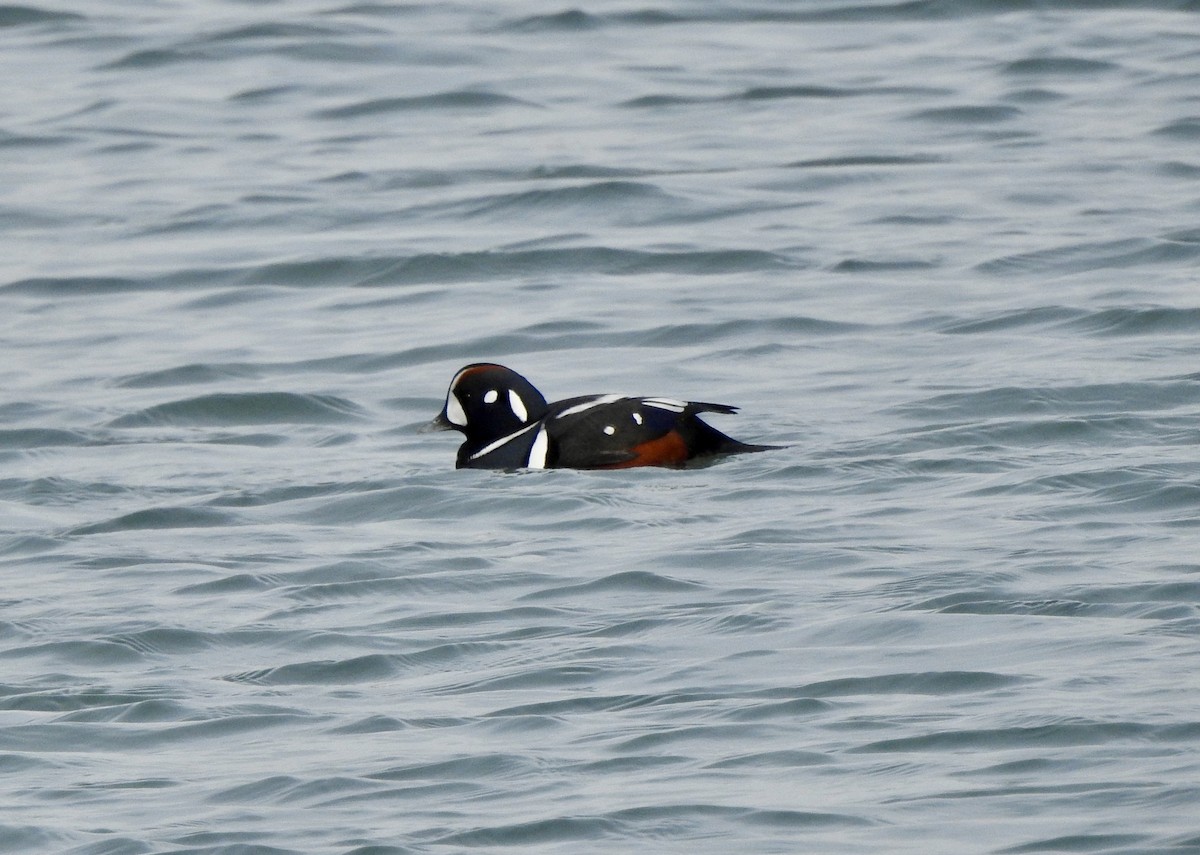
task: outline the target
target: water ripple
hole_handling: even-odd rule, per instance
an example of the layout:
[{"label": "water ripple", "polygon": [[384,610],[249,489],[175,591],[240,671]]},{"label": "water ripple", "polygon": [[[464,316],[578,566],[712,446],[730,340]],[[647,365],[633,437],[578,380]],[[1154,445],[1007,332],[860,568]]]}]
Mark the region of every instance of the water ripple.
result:
[{"label": "water ripple", "polygon": [[229,426],[263,424],[333,424],[352,421],[361,414],[360,408],[350,401],[333,396],[274,392],[258,393],[216,393],[158,405],[111,420],[108,426],[116,428],[131,428],[161,425],[205,426]]},{"label": "water ripple", "polygon": [[[1196,849],[1197,698],[1191,674],[1200,626],[1200,403],[1195,0],[1048,4],[1011,0],[555,6],[360,2],[82,5],[31,1],[0,7],[8,90],[0,121],[0,340],[0,768],[7,770],[0,848],[21,853],[412,853],[510,846],[552,855],[585,851],[946,853]],[[788,447],[685,470],[502,473],[454,470],[455,436],[418,434],[464,363],[509,361],[552,397],[614,390],[727,401],[744,409],[716,426]]]},{"label": "water ripple", "polygon": [[513,106],[537,106],[520,99],[496,93],[482,91],[462,90],[419,96],[367,100],[339,107],[327,108],[314,113],[315,118],[333,120],[372,117],[382,114],[420,110],[448,109],[473,111]]}]

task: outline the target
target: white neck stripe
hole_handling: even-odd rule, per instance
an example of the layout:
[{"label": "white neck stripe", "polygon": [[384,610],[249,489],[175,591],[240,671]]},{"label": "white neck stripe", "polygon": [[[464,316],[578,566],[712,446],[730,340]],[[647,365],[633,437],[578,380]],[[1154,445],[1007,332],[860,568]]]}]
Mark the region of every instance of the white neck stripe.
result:
[{"label": "white neck stripe", "polygon": [[545,426],[543,424],[537,434],[531,447],[527,464],[528,468],[535,469],[545,469],[549,450],[549,437]]},{"label": "white neck stripe", "polygon": [[479,458],[491,452],[519,436],[537,427],[538,423],[534,423],[519,430],[494,441],[478,451],[470,455],[469,459],[474,460]]}]

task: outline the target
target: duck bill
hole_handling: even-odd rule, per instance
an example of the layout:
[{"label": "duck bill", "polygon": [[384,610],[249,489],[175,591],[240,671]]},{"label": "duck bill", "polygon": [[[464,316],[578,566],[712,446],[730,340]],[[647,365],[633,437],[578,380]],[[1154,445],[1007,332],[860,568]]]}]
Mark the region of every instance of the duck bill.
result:
[{"label": "duck bill", "polygon": [[418,432],[424,434],[438,431],[455,430],[458,428],[446,418],[444,411],[431,421],[419,429]]}]

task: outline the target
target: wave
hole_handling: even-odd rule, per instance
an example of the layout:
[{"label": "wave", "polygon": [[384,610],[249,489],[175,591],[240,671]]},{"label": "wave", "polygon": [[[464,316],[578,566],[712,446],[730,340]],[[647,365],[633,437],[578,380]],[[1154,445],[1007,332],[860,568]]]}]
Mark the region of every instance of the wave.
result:
[{"label": "wave", "polygon": [[[920,753],[946,751],[982,751],[1061,748],[1132,741],[1142,743],[1170,745],[1181,742],[1190,742],[1200,737],[1200,723],[1172,724],[1152,724],[1103,720],[1078,720],[1039,725],[973,730],[947,730],[914,736],[879,740],[848,749],[854,753],[909,752]],[[1076,785],[1087,789],[1088,784]]]},{"label": "wave", "polygon": [[687,828],[695,824],[710,828],[713,822],[724,828],[723,834],[735,838],[768,828],[774,830],[785,829],[794,833],[821,828],[853,828],[873,825],[868,819],[851,814],[815,811],[762,809],[721,804],[678,803],[669,801],[665,803],[621,809],[603,815],[554,817],[538,820],[482,826],[433,838],[430,844],[460,847],[543,847],[555,844],[566,844],[590,846],[615,839],[629,841],[645,837],[647,842],[678,837],[681,828]]},{"label": "wave", "polygon": [[187,365],[141,372],[116,379],[113,384],[120,388],[150,388],[215,383],[236,380],[259,379],[263,372],[255,366],[243,363],[226,363],[220,364],[194,363]]},{"label": "wave", "polygon": [[1188,117],[1170,122],[1153,131],[1156,135],[1188,141],[1194,141],[1200,139],[1200,117]]},{"label": "wave", "polygon": [[917,154],[854,154],[840,156],[802,160],[785,164],[786,168],[820,169],[829,168],[850,168],[884,166],[916,166],[943,163],[945,159],[937,155]]},{"label": "wave", "polygon": [[497,29],[538,34],[591,30],[607,28],[682,25],[700,23],[743,24],[789,24],[855,22],[938,21],[1022,12],[1034,12],[1109,9],[1196,11],[1196,0],[1048,0],[896,0],[882,3],[833,2],[788,5],[765,3],[699,5],[667,11],[657,8],[607,13],[587,12],[571,9],[562,12],[521,17],[503,23]]},{"label": "wave", "polygon": [[459,210],[462,216],[501,215],[505,216],[537,213],[558,217],[566,212],[594,216],[597,211],[633,209],[642,216],[646,215],[645,205],[656,203],[669,203],[675,201],[674,197],[652,184],[625,180],[605,180],[589,184],[525,191],[508,194],[499,194],[468,202],[454,203],[453,208]]},{"label": "wave", "polygon": [[88,435],[80,431],[46,428],[19,428],[17,429],[0,429],[0,449],[28,449],[84,445],[94,440]]},{"label": "wave", "polygon": [[1000,387],[988,389],[946,393],[896,407],[894,412],[930,423],[935,427],[950,419],[978,420],[1031,415],[1036,417],[1106,415],[1116,418],[1128,418],[1133,413],[1167,411],[1200,402],[1200,382],[1183,381],[1150,381],[1035,387]]},{"label": "wave", "polygon": [[406,97],[395,97],[367,100],[339,107],[328,108],[316,111],[312,115],[317,119],[337,120],[370,117],[397,112],[437,110],[466,110],[475,111],[517,106],[538,106],[531,102],[497,93],[473,90],[458,90],[427,95]]},{"label": "wave", "polygon": [[363,38],[374,32],[359,25],[337,25],[302,23],[291,21],[263,21],[200,34],[168,45],[137,49],[100,65],[100,71],[148,71],[179,64],[225,62],[233,59],[266,55],[281,55],[330,62],[350,62],[383,61],[395,58],[395,51]]},{"label": "wave", "polygon": [[1016,254],[987,261],[975,266],[979,272],[1004,275],[1053,272],[1058,273],[1074,273],[1135,267],[1151,267],[1164,264],[1176,265],[1200,260],[1200,241],[1195,232],[1178,232],[1158,238],[1124,238],[1110,241],[1068,244],[1052,248]]},{"label": "wave", "polygon": [[968,335],[1004,332],[1039,326],[1053,326],[1066,321],[1073,321],[1089,315],[1087,310],[1068,307],[1051,305],[1008,310],[988,314],[978,318],[954,318],[950,319],[938,318],[934,322],[939,332],[950,335]]},{"label": "wave", "polygon": [[155,287],[152,280],[141,280],[127,277],[99,276],[62,276],[60,277],[35,277],[19,280],[0,286],[0,291],[31,296],[85,296],[151,289]]},{"label": "wave", "polygon": [[[71,143],[77,141],[77,137],[61,134],[44,134],[38,135],[14,133],[6,130],[0,130],[0,149],[19,149],[23,148],[40,149]],[[14,215],[6,214],[6,218],[10,218],[23,224],[27,224],[37,219],[31,219],[22,209],[14,209]],[[44,215],[34,214],[34,218],[41,216],[49,222],[50,218]]]},{"label": "wave", "polygon": [[271,424],[337,424],[357,419],[363,413],[357,405],[345,399],[333,396],[276,392],[254,393],[216,393],[153,406],[112,420],[107,426],[115,428],[130,428],[160,425],[187,426],[225,426]]},{"label": "wave", "polygon": [[1019,108],[1006,105],[960,105],[922,110],[910,114],[911,119],[949,125],[988,125],[1010,121],[1020,116],[1022,112]]},{"label": "wave", "polygon": [[1117,63],[1080,57],[1047,55],[1026,58],[1009,62],[1002,67],[1003,73],[1015,76],[1044,76],[1053,75],[1090,77],[1100,73],[1117,70],[1121,67]]},{"label": "wave", "polygon": [[729,102],[754,102],[797,99],[804,100],[823,100],[886,96],[898,96],[907,97],[951,94],[944,90],[921,87],[886,86],[862,87],[840,87],[813,85],[792,85],[788,86],[757,86],[712,96],[695,96],[666,93],[654,93],[636,97],[619,103],[621,107],[639,109],[668,107]]},{"label": "wave", "polygon": [[1123,306],[1094,309],[1049,305],[994,312],[978,318],[949,318],[941,317],[919,320],[917,326],[932,326],[939,332],[950,335],[967,335],[1001,333],[1032,327],[1044,327],[1054,330],[1100,337],[1184,335],[1200,332],[1200,308],[1159,306]]},{"label": "wave", "polygon": [[236,524],[236,519],[230,514],[210,509],[183,506],[185,507],[157,507],[133,512],[102,522],[77,527],[71,531],[71,535],[89,535],[142,530],[158,530],[224,527]]},{"label": "wave", "polygon": [[79,297],[128,292],[262,285],[304,287],[332,285],[364,287],[429,284],[519,278],[550,278],[574,275],[638,276],[656,272],[697,276],[801,269],[805,265],[790,255],[766,250],[737,248],[693,250],[636,250],[597,246],[563,248],[485,250],[374,257],[336,256],[273,262],[253,266],[179,270],[143,278],[74,276],[27,278],[0,285],[0,292],[34,296]]},{"label": "wave", "polygon": [[1192,334],[1200,332],[1200,308],[1159,307],[1122,307],[1094,311],[1070,320],[1065,326],[1086,334],[1102,336],[1156,336],[1166,334]]},{"label": "wave", "polygon": [[7,5],[0,5],[0,28],[4,28],[50,24],[73,23],[86,20],[85,16],[77,13],[35,6],[17,5]]},{"label": "wave", "polygon": [[303,684],[326,685],[339,685],[389,679],[399,671],[402,663],[395,657],[382,654],[368,654],[344,660],[330,661],[315,661],[282,665],[267,669],[238,673],[224,678],[232,682],[266,686]]}]

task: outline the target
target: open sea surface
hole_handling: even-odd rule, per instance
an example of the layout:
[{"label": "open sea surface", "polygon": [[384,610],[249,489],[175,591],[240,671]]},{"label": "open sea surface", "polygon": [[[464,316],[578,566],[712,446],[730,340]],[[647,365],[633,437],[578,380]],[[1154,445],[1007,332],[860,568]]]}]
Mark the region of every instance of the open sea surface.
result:
[{"label": "open sea surface", "polygon": [[[588,4],[307,0],[19,0],[0,7],[0,852],[85,855],[394,855],[465,852],[576,853],[1200,853],[1200,2],[658,0]],[[667,395],[741,406],[711,423],[740,439],[788,446],[685,470],[456,472],[456,434],[421,434],[459,366],[482,359],[510,364],[555,399],[592,392]]]}]

